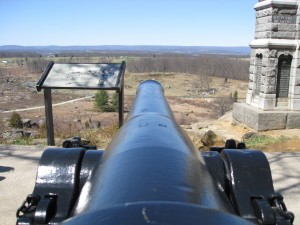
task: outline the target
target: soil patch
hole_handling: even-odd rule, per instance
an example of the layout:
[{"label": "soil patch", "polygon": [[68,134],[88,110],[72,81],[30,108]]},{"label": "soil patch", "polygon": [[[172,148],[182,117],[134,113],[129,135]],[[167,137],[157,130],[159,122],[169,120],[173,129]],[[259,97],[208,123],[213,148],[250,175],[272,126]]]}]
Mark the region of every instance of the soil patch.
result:
[{"label": "soil patch", "polygon": [[288,141],[280,143],[272,144],[262,148],[261,150],[265,152],[300,152],[300,140],[288,140]]}]

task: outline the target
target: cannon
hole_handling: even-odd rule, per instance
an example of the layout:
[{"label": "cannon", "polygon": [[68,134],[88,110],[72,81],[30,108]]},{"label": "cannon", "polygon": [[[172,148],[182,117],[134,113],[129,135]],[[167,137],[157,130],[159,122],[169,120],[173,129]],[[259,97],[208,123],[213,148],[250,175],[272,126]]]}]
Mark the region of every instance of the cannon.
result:
[{"label": "cannon", "polygon": [[171,225],[241,225],[260,224],[289,225],[293,223],[294,215],[286,209],[282,196],[274,191],[273,183],[269,164],[263,152],[243,148],[239,149],[233,147],[215,148],[207,152],[200,152],[195,148],[187,135],[176,122],[173,114],[166,100],[162,86],[156,81],[143,81],[138,88],[136,98],[124,124],[117,133],[106,150],[93,150],[82,148],[52,148],[45,150],[40,160],[34,189],[17,211],[17,225],[41,224],[84,225],[140,225],[144,224]]}]

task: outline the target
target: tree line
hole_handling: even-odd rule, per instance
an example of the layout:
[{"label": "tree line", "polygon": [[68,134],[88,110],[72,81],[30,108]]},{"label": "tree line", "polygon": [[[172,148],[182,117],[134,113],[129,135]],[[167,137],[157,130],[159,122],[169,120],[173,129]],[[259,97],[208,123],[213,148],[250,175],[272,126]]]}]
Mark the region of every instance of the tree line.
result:
[{"label": "tree line", "polygon": [[14,70],[15,67],[21,67],[25,70],[24,71],[31,73],[42,73],[48,64],[50,60],[47,59],[41,56],[27,57],[28,56],[24,57],[17,57],[12,59],[12,58],[7,57],[8,60],[4,60],[7,62],[3,63],[2,61],[2,64],[0,68],[0,74],[5,75],[5,73],[9,73],[9,71]]},{"label": "tree line", "polygon": [[214,55],[184,56],[180,55],[174,56],[158,56],[154,55],[151,57],[141,57],[138,59],[127,63],[127,68],[129,72],[136,73],[175,73],[194,74],[204,76],[211,76],[222,77],[226,79],[248,80],[249,72],[249,60],[242,58],[231,56]]},{"label": "tree line", "polygon": [[129,53],[125,53],[121,52],[111,55],[108,53],[103,53],[95,58],[95,53],[89,55],[88,53],[75,53],[67,52],[53,55],[54,58],[27,53],[1,53],[3,56],[15,56],[19,54],[23,55],[19,58],[15,59],[15,63],[19,66],[24,66],[31,73],[41,73],[46,67],[49,61],[53,60],[57,62],[64,63],[107,63],[124,60],[127,61],[127,71],[131,73],[164,73],[162,74],[171,73],[179,73],[199,75],[203,77],[209,77],[211,76],[222,77],[226,80],[227,79],[248,80],[249,72],[249,60],[246,59],[250,56],[211,55],[197,55],[177,54],[173,53],[171,54]]}]

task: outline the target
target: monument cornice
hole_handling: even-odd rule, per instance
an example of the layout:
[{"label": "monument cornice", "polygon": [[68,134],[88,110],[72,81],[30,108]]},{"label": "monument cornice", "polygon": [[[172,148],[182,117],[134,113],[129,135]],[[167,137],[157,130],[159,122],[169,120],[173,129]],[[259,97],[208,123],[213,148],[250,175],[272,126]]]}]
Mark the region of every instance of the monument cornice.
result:
[{"label": "monument cornice", "polygon": [[266,8],[274,7],[279,6],[283,6],[293,8],[297,8],[299,4],[299,0],[267,0],[265,1],[260,2],[256,4],[255,4],[254,8],[256,11],[259,10]]},{"label": "monument cornice", "polygon": [[253,48],[271,48],[273,47],[278,48],[282,48],[295,49],[299,48],[300,44],[300,40],[296,40],[276,39],[256,39],[250,43],[250,47]]}]

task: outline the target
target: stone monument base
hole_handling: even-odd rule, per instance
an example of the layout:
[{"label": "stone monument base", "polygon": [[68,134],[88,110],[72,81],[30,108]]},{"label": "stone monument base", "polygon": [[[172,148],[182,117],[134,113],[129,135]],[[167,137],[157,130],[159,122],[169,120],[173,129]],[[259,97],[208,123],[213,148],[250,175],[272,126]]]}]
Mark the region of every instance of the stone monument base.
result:
[{"label": "stone monument base", "polygon": [[233,119],[246,125],[258,131],[272,130],[281,129],[300,129],[300,111],[264,111],[245,103],[235,103],[233,107]]}]

